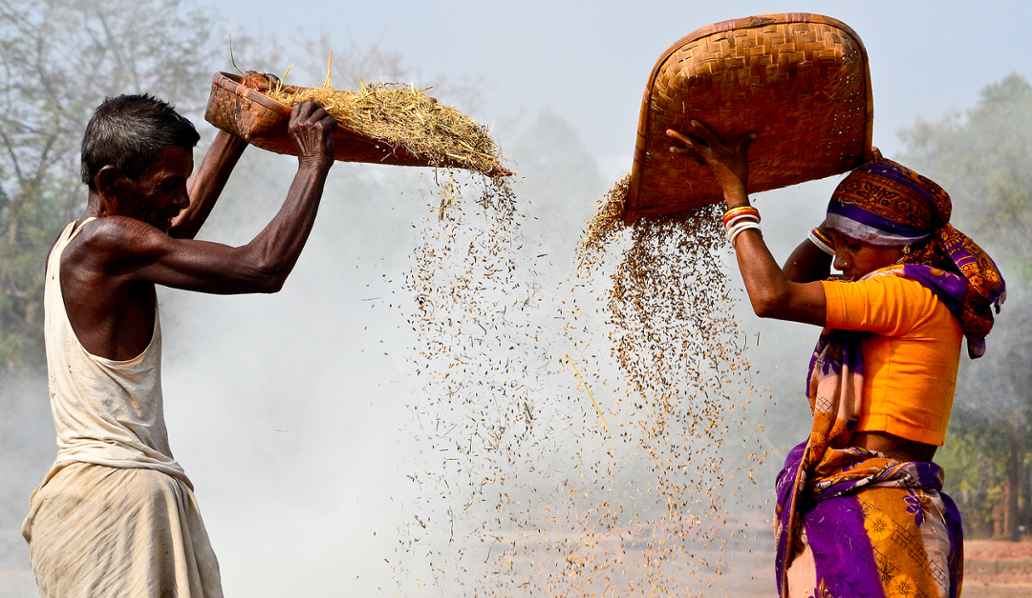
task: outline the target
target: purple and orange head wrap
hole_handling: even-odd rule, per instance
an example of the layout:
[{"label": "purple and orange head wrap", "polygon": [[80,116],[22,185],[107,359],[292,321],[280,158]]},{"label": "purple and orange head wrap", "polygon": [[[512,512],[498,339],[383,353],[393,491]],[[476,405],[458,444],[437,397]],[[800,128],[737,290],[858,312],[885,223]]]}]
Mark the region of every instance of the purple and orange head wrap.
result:
[{"label": "purple and orange head wrap", "polygon": [[984,354],[985,338],[993,326],[993,307],[998,311],[1006,296],[1004,278],[992,258],[972,240],[949,224],[952,207],[949,195],[935,182],[894,161],[879,157],[853,170],[836,188],[829,204],[825,225],[845,235],[873,245],[904,246],[904,267],[911,266],[910,272],[934,289],[958,318],[968,341],[969,353],[973,358]]}]

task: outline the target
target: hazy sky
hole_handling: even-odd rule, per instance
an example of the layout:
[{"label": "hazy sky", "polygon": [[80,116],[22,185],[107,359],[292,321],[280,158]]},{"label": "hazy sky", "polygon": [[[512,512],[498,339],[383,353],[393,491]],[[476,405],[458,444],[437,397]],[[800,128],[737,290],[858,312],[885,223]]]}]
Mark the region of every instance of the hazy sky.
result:
[{"label": "hazy sky", "polygon": [[286,38],[299,32],[309,39],[318,31],[343,46],[352,40],[360,46],[375,43],[397,52],[428,76],[481,77],[485,117],[491,119],[547,107],[573,123],[610,175],[628,168],[641,94],[654,61],[670,44],[695,29],[718,20],[772,12],[801,11],[821,13],[841,19],[857,31],[869,51],[875,98],[875,143],[890,155],[898,145],[896,132],[920,116],[933,117],[971,105],[979,88],[1012,72],[1032,75],[1032,3],[1018,1],[950,2],[674,1],[525,1],[509,3],[475,1],[367,2],[295,0],[287,4],[254,0],[201,1],[217,9],[231,27],[258,35],[273,34]]}]

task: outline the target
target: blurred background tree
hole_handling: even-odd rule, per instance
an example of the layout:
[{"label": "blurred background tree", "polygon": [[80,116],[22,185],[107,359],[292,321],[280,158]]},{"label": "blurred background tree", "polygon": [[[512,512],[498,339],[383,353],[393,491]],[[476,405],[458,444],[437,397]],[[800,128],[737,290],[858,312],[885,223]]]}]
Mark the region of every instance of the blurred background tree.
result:
[{"label": "blurred background tree", "polygon": [[42,346],[42,309],[43,259],[61,227],[84,209],[86,194],[79,177],[79,148],[83,129],[94,108],[107,96],[134,91],[150,93],[174,101],[179,109],[192,114],[202,108],[216,52],[211,21],[203,12],[185,7],[177,0],[96,0],[86,3],[69,0],[0,0],[0,175],[0,378],[20,370],[41,370],[44,366]]},{"label": "blurred background tree", "polygon": [[952,194],[954,210],[952,222],[983,245],[998,262],[1007,279],[1010,298],[989,339],[986,357],[962,363],[949,437],[938,457],[945,466],[947,488],[955,492],[971,532],[1015,539],[1032,526],[1032,474],[1032,368],[1028,367],[1032,346],[1032,315],[1027,302],[1032,269],[1032,170],[1028,169],[1032,146],[1032,86],[1016,73],[984,88],[976,105],[966,113],[952,115],[937,121],[920,121],[901,133],[906,149],[902,160],[940,183]]}]

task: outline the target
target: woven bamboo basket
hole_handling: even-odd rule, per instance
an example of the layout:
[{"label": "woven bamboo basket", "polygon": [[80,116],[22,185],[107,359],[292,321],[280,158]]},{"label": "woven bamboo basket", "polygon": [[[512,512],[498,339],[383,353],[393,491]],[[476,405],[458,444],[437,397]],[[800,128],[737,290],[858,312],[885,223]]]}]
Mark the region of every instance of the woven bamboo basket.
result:
[{"label": "woven bamboo basket", "polygon": [[[243,84],[245,79],[237,75],[222,72],[215,74],[205,116],[206,120],[216,127],[240,137],[258,147],[281,154],[298,155],[298,149],[288,133],[288,126],[291,109],[262,93],[262,89]],[[432,166],[425,160],[413,155],[401,147],[394,147],[363,135],[349,128],[344,122],[335,129],[335,159],[340,161],[409,166]],[[456,163],[443,162],[432,165],[439,167],[464,167]],[[485,174],[511,174],[499,165],[494,171]]]},{"label": "woven bamboo basket", "polygon": [[631,178],[623,216],[627,225],[644,216],[654,217],[678,214],[722,199],[721,190],[706,166],[668,150],[672,141],[664,134],[668,128],[685,132],[691,119],[702,121],[727,139],[752,132],[757,135],[749,154],[749,192],[759,192],[848,171],[871,158],[873,102],[867,52],[857,34],[842,22],[817,14],[791,13],[742,18],[713,24],[687,35],[664,52],[652,69],[642,102]]}]

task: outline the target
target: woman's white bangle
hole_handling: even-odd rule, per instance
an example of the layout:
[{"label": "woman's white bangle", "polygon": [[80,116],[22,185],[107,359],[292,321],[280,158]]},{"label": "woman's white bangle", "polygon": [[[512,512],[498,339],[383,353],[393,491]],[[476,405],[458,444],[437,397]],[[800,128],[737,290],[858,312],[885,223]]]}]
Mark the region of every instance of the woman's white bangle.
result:
[{"label": "woman's white bangle", "polygon": [[725,223],[725,229],[729,231],[733,229],[737,225],[744,221],[759,222],[759,218],[752,214],[748,213],[744,213],[733,217]]},{"label": "woman's white bangle", "polygon": [[808,235],[808,240],[824,253],[830,256],[834,257],[835,253],[834,249],[832,248],[818,237],[812,230]]},{"label": "woman's white bangle", "polygon": [[753,229],[760,230],[760,226],[758,222],[752,221],[746,221],[737,224],[728,229],[727,233],[729,242],[733,247],[737,236],[746,230]]}]

